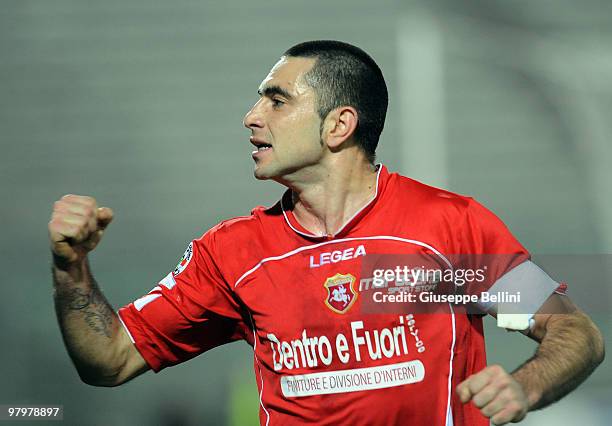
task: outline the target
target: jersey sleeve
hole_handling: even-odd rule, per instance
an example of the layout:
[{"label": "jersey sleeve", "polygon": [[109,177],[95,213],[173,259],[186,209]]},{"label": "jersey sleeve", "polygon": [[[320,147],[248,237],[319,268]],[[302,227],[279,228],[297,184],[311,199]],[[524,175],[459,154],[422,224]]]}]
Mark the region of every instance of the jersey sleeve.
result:
[{"label": "jersey sleeve", "polygon": [[134,344],[152,370],[158,372],[166,367],[183,362],[217,346],[234,341],[247,338],[248,332],[241,305],[220,271],[214,253],[214,233],[212,229],[201,238],[191,242],[176,268],[165,277],[146,295],[123,307],[118,311],[119,317]]},{"label": "jersey sleeve", "polygon": [[530,254],[512,234],[502,221],[492,212],[473,199],[469,199],[461,234],[461,248],[462,264],[471,268],[486,267],[486,279],[483,289],[489,287],[499,278],[514,267],[531,258]]},{"label": "jersey sleeve", "polygon": [[[467,209],[462,236],[462,265],[468,269],[481,271],[484,278],[482,282],[465,289],[467,293],[480,295],[481,300],[478,304],[479,310],[498,313],[498,326],[511,329],[526,329],[535,313],[554,291],[563,288],[545,272],[531,261],[530,254],[496,215],[474,200],[470,199]],[[514,298],[509,296],[519,296]]]}]

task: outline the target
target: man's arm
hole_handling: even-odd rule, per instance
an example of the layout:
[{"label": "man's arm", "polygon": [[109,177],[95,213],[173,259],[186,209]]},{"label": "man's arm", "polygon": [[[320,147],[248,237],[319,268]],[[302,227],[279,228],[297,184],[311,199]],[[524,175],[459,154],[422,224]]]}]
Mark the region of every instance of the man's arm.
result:
[{"label": "man's arm", "polygon": [[107,208],[98,208],[94,198],[72,195],[67,195],[55,203],[49,229],[53,259],[52,271],[56,314],[67,350],[82,380],[86,383],[98,386],[116,386],[148,370],[148,366],[133,344],[121,325],[118,317],[100,290],[91,273],[87,257],[87,253],[96,247],[112,217],[112,211]]},{"label": "man's arm", "polygon": [[457,391],[462,402],[472,401],[488,417],[497,425],[520,421],[530,411],[542,408],[558,400],[570,392],[583,382],[604,359],[604,345],[601,333],[588,316],[577,308],[567,296],[552,294],[535,316],[535,325],[528,335],[539,343],[536,353],[516,370],[510,374],[498,365],[490,366],[473,375],[457,386]]},{"label": "man's arm", "polygon": [[511,374],[521,384],[528,398],[530,410],[540,409],[558,400],[573,390],[588,377],[603,360],[605,355],[604,341],[600,331],[590,318],[573,304],[570,297],[554,294],[547,301],[535,317],[535,326],[528,335],[539,343],[536,353]]}]

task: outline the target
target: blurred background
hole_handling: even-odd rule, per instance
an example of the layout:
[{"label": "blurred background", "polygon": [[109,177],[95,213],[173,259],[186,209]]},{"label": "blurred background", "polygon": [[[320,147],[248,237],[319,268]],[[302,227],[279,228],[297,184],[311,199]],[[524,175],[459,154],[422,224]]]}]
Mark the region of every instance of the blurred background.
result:
[{"label": "blurred background", "polygon": [[[187,363],[156,374],[149,373],[117,389],[92,388],[80,382],[65,351],[53,310],[46,225],[54,201],[66,193],[87,194],[115,210],[115,220],[92,260],[94,273],[115,309],[146,293],[175,266],[189,241],[223,219],[248,213],[253,206],[274,204],[283,190],[278,184],[253,180],[248,133],[240,121],[257,98],[256,88],[283,51],[299,41],[327,38],[344,40],[364,48],[380,64],[390,89],[390,107],[377,158],[394,171],[477,198],[500,216],[531,253],[592,256],[612,253],[612,3],[593,0],[380,1],[350,0],[291,2],[276,0],[175,1],[111,0],[101,2],[66,0],[3,0],[0,5],[0,246],[2,305],[0,312],[0,404],[63,404],[65,423],[78,425],[257,425],[258,399],[252,371],[252,350],[244,341],[216,349]],[[612,414],[612,370],[606,361],[592,378],[559,404],[528,416],[525,425],[609,425]],[[504,332],[487,319],[488,359],[512,369],[532,354],[535,346],[523,336]],[[607,307],[611,301],[580,282],[569,282],[571,295],[597,297]],[[610,309],[591,312],[610,344]]]}]

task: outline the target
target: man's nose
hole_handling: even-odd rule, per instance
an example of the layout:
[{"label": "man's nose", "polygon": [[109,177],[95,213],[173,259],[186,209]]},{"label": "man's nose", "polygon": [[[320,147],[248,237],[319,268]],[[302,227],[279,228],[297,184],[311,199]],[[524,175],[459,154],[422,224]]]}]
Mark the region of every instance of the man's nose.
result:
[{"label": "man's nose", "polygon": [[259,127],[259,128],[263,127],[263,123],[260,111],[260,102],[258,101],[246,114],[243,120],[243,125],[247,128]]}]

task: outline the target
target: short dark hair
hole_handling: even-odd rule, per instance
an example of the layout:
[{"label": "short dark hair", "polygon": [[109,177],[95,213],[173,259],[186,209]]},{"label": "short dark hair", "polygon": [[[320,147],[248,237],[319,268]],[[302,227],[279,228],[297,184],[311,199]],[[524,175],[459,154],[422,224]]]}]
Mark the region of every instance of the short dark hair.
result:
[{"label": "short dark hair", "polygon": [[305,76],[306,82],[316,90],[318,113],[322,121],[334,109],[341,106],[352,106],[358,111],[358,122],[354,136],[356,141],[364,150],[370,162],[374,162],[377,145],[384,125],[388,103],[388,94],[386,84],[382,72],[376,63],[369,55],[359,48],[344,42],[328,40],[317,40],[304,42],[296,45],[287,50],[283,56],[294,57],[316,58],[316,62],[311,70]]}]

